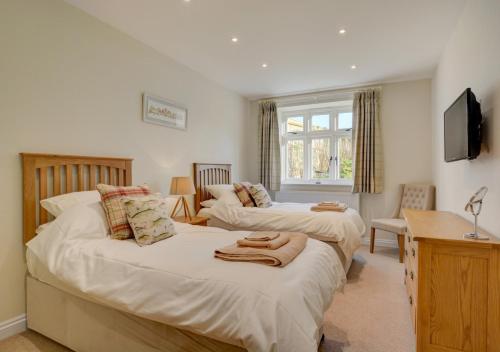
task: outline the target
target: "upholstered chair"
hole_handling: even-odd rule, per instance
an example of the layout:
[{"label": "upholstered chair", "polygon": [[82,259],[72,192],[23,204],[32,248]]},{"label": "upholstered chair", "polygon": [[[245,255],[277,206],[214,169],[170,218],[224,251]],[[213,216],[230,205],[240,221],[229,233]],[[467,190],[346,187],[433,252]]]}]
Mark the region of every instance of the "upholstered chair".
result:
[{"label": "upholstered chair", "polygon": [[433,185],[419,184],[403,184],[399,186],[398,199],[398,203],[392,214],[391,218],[383,219],[373,219],[371,226],[370,249],[370,253],[374,253],[375,232],[377,229],[386,231],[397,234],[399,250],[399,258],[400,262],[403,262],[404,256],[404,235],[406,231],[406,223],[404,219],[402,210],[406,208],[424,210],[433,210],[435,201],[435,188]]}]

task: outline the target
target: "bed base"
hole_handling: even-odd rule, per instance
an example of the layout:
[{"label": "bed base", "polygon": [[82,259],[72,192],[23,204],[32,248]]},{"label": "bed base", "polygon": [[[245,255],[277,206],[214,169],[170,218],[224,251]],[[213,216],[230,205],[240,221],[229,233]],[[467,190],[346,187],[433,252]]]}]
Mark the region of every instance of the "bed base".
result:
[{"label": "bed base", "polygon": [[89,301],[68,293],[28,276],[27,281],[27,322],[28,328],[38,332],[77,352],[223,352],[237,352],[246,351],[245,349],[218,341],[193,333],[139,317]]}]

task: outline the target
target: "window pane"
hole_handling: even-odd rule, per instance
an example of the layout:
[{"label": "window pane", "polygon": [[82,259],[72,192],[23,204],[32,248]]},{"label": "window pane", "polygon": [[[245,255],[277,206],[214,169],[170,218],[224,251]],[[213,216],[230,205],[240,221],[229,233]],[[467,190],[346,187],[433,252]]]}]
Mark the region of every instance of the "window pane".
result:
[{"label": "window pane", "polygon": [[328,138],[312,139],[312,178],[319,179],[329,178],[330,162],[331,153],[330,152],[330,139]]},{"label": "window pane", "polygon": [[351,137],[341,137],[338,142],[339,160],[339,177],[342,179],[352,179],[352,141]]},{"label": "window pane", "polygon": [[314,131],[318,131],[329,130],[330,128],[330,115],[328,114],[323,114],[319,115],[313,115],[311,119],[311,130]]},{"label": "window pane", "polygon": [[288,163],[287,178],[292,179],[302,179],[304,175],[304,140],[290,140],[287,144],[287,151]]},{"label": "window pane", "polygon": [[304,117],[302,116],[293,116],[295,117],[291,117],[287,118],[287,132],[303,132],[304,130]]},{"label": "window pane", "polygon": [[344,112],[338,114],[338,129],[351,129],[352,127],[352,112]]}]

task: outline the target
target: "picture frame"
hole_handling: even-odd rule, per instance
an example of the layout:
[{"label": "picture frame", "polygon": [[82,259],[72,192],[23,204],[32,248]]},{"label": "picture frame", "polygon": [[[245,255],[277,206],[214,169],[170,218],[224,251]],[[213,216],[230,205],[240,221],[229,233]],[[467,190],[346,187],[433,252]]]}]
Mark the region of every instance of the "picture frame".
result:
[{"label": "picture frame", "polygon": [[183,106],[158,96],[147,93],[143,93],[143,121],[149,123],[182,130],[187,130],[188,109]]}]

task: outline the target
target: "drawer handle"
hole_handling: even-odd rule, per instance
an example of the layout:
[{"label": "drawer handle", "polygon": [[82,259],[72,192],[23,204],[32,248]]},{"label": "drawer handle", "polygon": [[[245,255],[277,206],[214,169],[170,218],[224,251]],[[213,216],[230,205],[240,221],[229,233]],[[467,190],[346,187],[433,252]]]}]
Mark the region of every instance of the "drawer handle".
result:
[{"label": "drawer handle", "polygon": [[405,248],[405,256],[408,256],[408,252]]},{"label": "drawer handle", "polygon": [[414,258],[416,256],[416,252],[414,248],[412,248],[412,254]]},{"label": "drawer handle", "polygon": [[412,270],[410,273],[410,277],[413,281],[414,279],[414,274]]},{"label": "drawer handle", "polygon": [[408,274],[408,272],[406,268],[405,269],[405,276],[409,275]]},{"label": "drawer handle", "polygon": [[409,301],[410,305],[413,305],[413,299],[411,295],[409,297]]},{"label": "drawer handle", "polygon": [[411,240],[409,236],[406,238],[408,239],[408,243],[410,243]]}]

